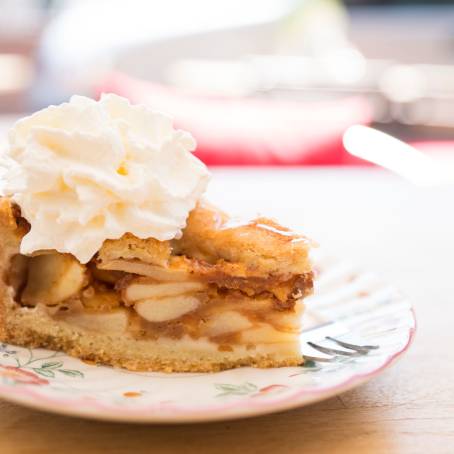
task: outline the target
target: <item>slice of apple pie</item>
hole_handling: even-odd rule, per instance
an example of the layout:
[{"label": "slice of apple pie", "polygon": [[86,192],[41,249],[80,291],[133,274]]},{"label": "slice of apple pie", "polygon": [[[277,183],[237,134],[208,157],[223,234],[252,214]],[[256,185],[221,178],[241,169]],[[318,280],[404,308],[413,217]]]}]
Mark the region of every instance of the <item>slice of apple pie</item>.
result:
[{"label": "slice of apple pie", "polygon": [[304,297],[312,291],[312,273],[308,255],[310,243],[305,237],[297,235],[268,218],[259,218],[247,223],[238,223],[210,205],[201,202],[191,211],[181,238],[164,241],[139,238],[129,233],[116,240],[106,240],[91,260],[82,265],[73,255],[44,249],[25,256],[19,252],[21,241],[31,228],[18,206],[5,196],[0,201],[0,260],[1,266],[0,339],[14,344],[63,350],[72,356],[134,370],[179,371],[213,371],[242,366],[272,367],[302,364],[299,336]]},{"label": "slice of apple pie", "polygon": [[21,345],[53,348],[81,358],[136,370],[191,371],[211,371],[246,365],[268,367],[300,364],[302,360],[298,341],[303,298],[312,290],[312,274],[308,257],[309,241],[264,218],[241,224],[201,201],[209,180],[208,168],[191,153],[197,145],[189,133],[174,128],[170,118],[143,105],[132,105],[123,98],[108,93],[97,100],[77,96],[58,106],[51,106],[17,122],[9,132],[7,148],[0,155],[0,301],[0,340]]}]

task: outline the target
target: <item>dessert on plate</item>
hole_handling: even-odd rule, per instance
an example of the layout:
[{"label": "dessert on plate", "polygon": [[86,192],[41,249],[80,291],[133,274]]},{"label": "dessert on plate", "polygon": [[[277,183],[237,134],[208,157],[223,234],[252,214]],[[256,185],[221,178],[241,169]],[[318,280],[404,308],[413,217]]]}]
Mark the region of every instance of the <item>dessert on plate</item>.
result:
[{"label": "dessert on plate", "polygon": [[53,348],[80,358],[133,370],[180,371],[213,371],[242,366],[273,367],[302,364],[299,340],[304,297],[311,293],[313,276],[308,254],[312,242],[267,218],[260,217],[251,221],[239,222],[202,199],[210,175],[204,165],[190,153],[196,145],[189,133],[174,129],[170,118],[141,106],[132,106],[124,99],[114,95],[104,95],[99,102],[83,97],[73,97],[69,103],[50,107],[20,121],[10,131],[7,150],[3,153],[0,210],[0,340],[18,345]]}]

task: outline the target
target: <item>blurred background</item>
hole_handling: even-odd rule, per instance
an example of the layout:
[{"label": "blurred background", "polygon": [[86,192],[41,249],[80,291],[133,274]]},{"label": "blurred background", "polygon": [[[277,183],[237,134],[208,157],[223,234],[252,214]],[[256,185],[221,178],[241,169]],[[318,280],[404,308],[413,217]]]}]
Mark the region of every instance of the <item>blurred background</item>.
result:
[{"label": "blurred background", "polygon": [[0,129],[8,127],[15,118],[48,105],[65,101],[74,93],[97,97],[102,92],[114,92],[172,114],[177,126],[190,130],[199,142],[197,153],[207,164],[312,165],[355,165],[363,163],[347,154],[342,145],[342,133],[353,123],[370,124],[410,142],[428,153],[452,153],[454,149],[454,1],[282,0],[147,0],[0,0]]}]

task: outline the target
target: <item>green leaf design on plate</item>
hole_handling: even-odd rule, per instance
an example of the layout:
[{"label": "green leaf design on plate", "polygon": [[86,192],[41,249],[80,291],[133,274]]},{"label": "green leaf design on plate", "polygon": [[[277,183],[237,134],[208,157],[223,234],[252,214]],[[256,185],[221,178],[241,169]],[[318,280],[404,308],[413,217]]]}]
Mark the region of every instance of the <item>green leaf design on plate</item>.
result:
[{"label": "green leaf design on plate", "polygon": [[229,384],[216,384],[214,385],[216,389],[222,392],[215,397],[218,397],[230,395],[247,395],[257,391],[258,390],[257,386],[249,382],[244,383],[239,385]]},{"label": "green leaf design on plate", "polygon": [[84,378],[84,374],[81,372],[77,370],[59,369],[58,372],[71,377],[75,377]]},{"label": "green leaf design on plate", "polygon": [[38,374],[45,377],[50,378],[54,378],[55,376],[53,370],[49,369],[37,368],[33,368],[33,371]]},{"label": "green leaf design on plate", "polygon": [[40,366],[41,369],[57,369],[63,366],[63,362],[59,361],[57,362],[49,362],[45,363]]}]

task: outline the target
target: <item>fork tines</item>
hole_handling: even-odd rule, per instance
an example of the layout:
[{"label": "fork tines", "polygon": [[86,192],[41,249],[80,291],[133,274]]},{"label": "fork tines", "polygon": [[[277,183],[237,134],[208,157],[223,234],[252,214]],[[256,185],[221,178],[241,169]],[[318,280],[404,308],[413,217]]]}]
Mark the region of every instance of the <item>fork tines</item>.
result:
[{"label": "fork tines", "polygon": [[331,356],[322,358],[304,355],[305,360],[311,360],[315,362],[332,362],[338,360],[341,356],[348,357],[358,357],[366,355],[372,350],[378,349],[380,347],[376,345],[357,345],[350,343],[345,342],[326,335],[326,339],[337,344],[345,349],[345,350],[323,346],[310,341],[306,343],[314,349],[320,352]]}]

